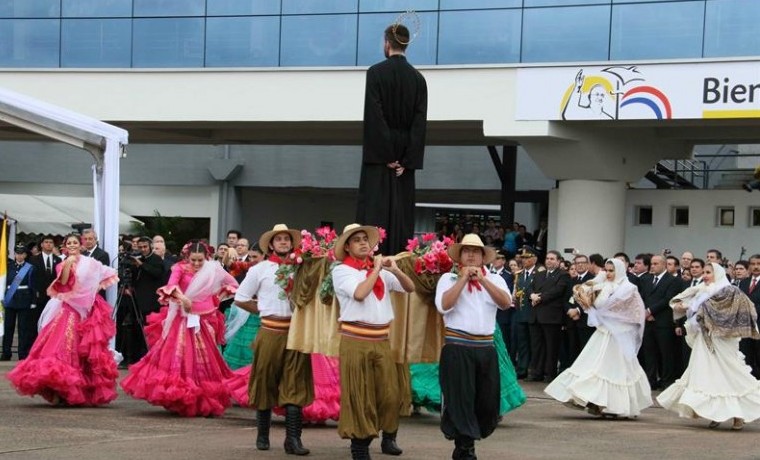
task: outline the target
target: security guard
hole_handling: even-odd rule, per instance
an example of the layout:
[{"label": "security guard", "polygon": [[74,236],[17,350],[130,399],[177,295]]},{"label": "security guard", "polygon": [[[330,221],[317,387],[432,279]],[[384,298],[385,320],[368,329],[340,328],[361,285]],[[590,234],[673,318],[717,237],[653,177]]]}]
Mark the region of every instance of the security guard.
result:
[{"label": "security guard", "polygon": [[4,331],[1,361],[10,361],[12,356],[11,349],[17,322],[18,322],[18,359],[25,359],[30,351],[34,338],[30,333],[34,328],[32,311],[36,306],[34,302],[35,293],[33,285],[33,265],[27,262],[28,250],[22,243],[15,247],[14,260],[8,262],[7,280],[8,284],[3,300],[5,311]]}]

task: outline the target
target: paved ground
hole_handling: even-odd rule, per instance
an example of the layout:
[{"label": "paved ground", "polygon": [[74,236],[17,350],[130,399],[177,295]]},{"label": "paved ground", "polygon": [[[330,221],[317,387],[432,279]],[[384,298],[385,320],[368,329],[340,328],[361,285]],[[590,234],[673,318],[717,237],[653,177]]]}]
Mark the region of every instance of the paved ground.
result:
[{"label": "paved ground", "polygon": [[[281,446],[284,435],[282,420],[278,418],[271,435],[273,450],[259,453],[254,447],[253,411],[233,407],[221,418],[183,419],[122,394],[115,402],[104,408],[56,408],[48,406],[42,399],[17,396],[4,378],[0,382],[0,459],[51,459],[62,460],[141,459],[172,460],[204,459],[208,460],[286,458]],[[660,408],[649,408],[636,420],[600,420],[565,407],[542,394],[543,384],[527,383],[524,387],[530,398],[524,406],[509,414],[491,437],[476,444],[479,459],[579,459],[600,458],[623,459],[700,459],[705,458],[760,459],[760,423],[747,425],[742,432],[731,432],[728,424],[716,430],[707,430],[705,420],[682,420]],[[398,442],[405,451],[402,460],[450,458],[452,444],[444,440],[438,428],[438,416],[430,414],[402,419]],[[335,424],[311,427],[304,430],[303,440],[315,459],[350,459],[348,444],[336,435]],[[379,453],[379,444],[376,440],[371,448],[375,459],[390,458]],[[14,363],[0,363],[0,374],[4,375]]]}]

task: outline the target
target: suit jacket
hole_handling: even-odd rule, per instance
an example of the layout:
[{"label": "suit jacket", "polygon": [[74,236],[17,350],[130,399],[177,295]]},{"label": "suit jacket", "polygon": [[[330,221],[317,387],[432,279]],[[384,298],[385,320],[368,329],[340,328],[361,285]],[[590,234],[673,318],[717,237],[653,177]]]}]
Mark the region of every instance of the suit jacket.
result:
[{"label": "suit jacket", "polygon": [[750,295],[749,288],[751,284],[752,277],[748,278],[740,281],[739,285],[739,289],[747,295],[753,302],[757,311],[760,315],[760,281]]},{"label": "suit jacket", "polygon": [[569,274],[565,271],[560,269],[556,269],[551,273],[547,270],[536,274],[532,281],[532,292],[537,293],[541,295],[541,302],[531,308],[530,323],[551,324],[563,324],[565,316],[565,303],[566,301],[564,297],[571,282]]},{"label": "suit jacket", "polygon": [[655,326],[665,328],[674,328],[673,312],[669,304],[670,300],[682,290],[682,284],[680,279],[664,272],[656,286],[653,286],[654,275],[650,274],[642,275],[639,279],[640,285],[639,289],[646,308],[650,310],[655,319]]},{"label": "suit jacket", "polygon": [[[503,324],[508,323],[515,313],[515,308],[509,308],[505,310],[497,309],[496,315],[497,323]],[[507,284],[510,294],[512,294],[514,285],[514,279],[512,274],[506,269],[502,269],[501,273],[498,274],[504,279]]]},{"label": "suit jacket", "polygon": [[36,294],[37,307],[44,307],[49,300],[47,293],[47,289],[56,278],[56,267],[63,260],[58,256],[52,253],[52,269],[50,273],[47,272],[45,265],[43,254],[41,253],[35,256],[32,256],[29,260],[34,267],[35,278],[34,282]]},{"label": "suit jacket", "polygon": [[[107,252],[96,246],[91,252],[88,256],[97,260],[106,266],[111,266],[111,260],[109,255]],[[81,251],[84,253],[89,252],[86,250]]]},{"label": "suit jacket", "polygon": [[35,303],[36,295],[34,288],[35,267],[30,263],[26,261],[22,266],[17,266],[15,260],[9,260],[7,265],[6,292],[2,293],[3,297],[11,286],[17,274],[24,265],[29,265],[31,268],[20,281],[19,286],[10,300],[8,304],[4,305],[6,308],[19,310],[26,309],[30,309],[31,305]]},{"label": "suit jacket", "polygon": [[163,260],[155,254],[151,253],[150,255],[143,259],[143,263],[138,267],[133,268],[133,278],[132,283],[134,290],[134,298],[141,313],[146,314],[159,311],[159,306],[157,290],[165,284],[164,281],[165,277]]},{"label": "suit jacket", "polygon": [[529,322],[532,308],[530,300],[530,295],[532,292],[532,287],[531,283],[537,272],[536,267],[534,267],[533,270],[529,276],[527,275],[527,271],[524,269],[517,274],[517,278],[515,281],[515,296],[520,292],[522,293],[519,303],[517,298],[515,299],[516,305],[516,315],[515,320],[521,323],[525,323]]},{"label": "suit jacket", "polygon": [[579,280],[578,278],[571,278],[571,281],[568,285],[568,291],[566,295],[565,310],[566,314],[568,310],[577,308],[580,312],[581,316],[577,322],[567,317],[567,324],[575,323],[576,326],[587,327],[588,315],[580,306],[574,303],[570,303],[573,293],[572,291],[574,286],[584,283],[593,279],[594,275],[588,270],[585,275]]}]

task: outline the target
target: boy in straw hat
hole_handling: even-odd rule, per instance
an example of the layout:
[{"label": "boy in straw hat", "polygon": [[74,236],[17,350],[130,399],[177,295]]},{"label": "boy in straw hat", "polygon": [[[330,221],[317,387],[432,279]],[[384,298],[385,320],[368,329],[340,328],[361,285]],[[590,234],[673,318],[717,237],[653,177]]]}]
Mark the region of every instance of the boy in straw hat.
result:
[{"label": "boy in straw hat", "polygon": [[392,357],[388,337],[390,324],[394,317],[389,291],[414,292],[413,281],[399,269],[394,259],[372,254],[373,249],[378,244],[379,234],[377,227],[352,224],[345,227],[335,246],[335,256],[343,262],[332,270],[335,293],[340,304],[341,341],[340,348],[341,409],[338,430],[341,437],[351,439],[352,459],[369,459],[369,446],[373,438],[377,437],[379,431],[383,430],[382,452],[391,455],[402,454],[395,441],[399,423],[400,406],[398,374],[397,365]]},{"label": "boy in straw hat", "polygon": [[441,429],[447,439],[455,439],[454,459],[475,459],[474,440],[489,437],[498,423],[500,400],[500,379],[497,354],[493,344],[493,337],[497,309],[505,310],[511,305],[511,299],[505,279],[489,271],[484,267],[496,258],[496,250],[485,246],[477,234],[466,234],[462,241],[449,247],[448,254],[458,265],[459,275],[443,275],[437,285],[435,301],[437,308],[443,316],[445,328],[445,343],[440,356],[440,381],[442,397]]},{"label": "boy in straw hat", "polygon": [[287,454],[307,455],[310,451],[303,447],[301,440],[302,418],[302,407],[311,403],[314,395],[310,355],[286,348],[292,313],[289,302],[274,278],[280,264],[289,262],[290,253],[300,243],[301,237],[300,231],[292,229],[283,224],[276,224],[272,230],[264,233],[259,240],[259,245],[268,258],[249,269],[235,296],[235,304],[249,312],[261,314],[261,326],[253,345],[255,355],[249,388],[250,405],[256,409],[258,430],[256,446],[260,450],[268,450],[272,406],[283,406],[286,411],[286,436],[284,447]]}]

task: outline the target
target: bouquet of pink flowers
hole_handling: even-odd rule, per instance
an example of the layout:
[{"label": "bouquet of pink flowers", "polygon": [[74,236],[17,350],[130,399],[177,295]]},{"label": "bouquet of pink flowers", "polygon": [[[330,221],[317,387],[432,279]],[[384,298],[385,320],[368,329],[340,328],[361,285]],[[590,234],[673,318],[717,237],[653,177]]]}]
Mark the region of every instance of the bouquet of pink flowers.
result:
[{"label": "bouquet of pink flowers", "polygon": [[405,249],[416,256],[415,260],[414,269],[416,274],[441,274],[449,272],[453,267],[453,262],[447,252],[448,247],[455,241],[445,235],[441,241],[435,233],[427,233],[418,238],[409,239]]},{"label": "bouquet of pink flowers", "polygon": [[301,230],[302,238],[300,248],[301,254],[307,259],[319,257],[326,257],[330,261],[335,261],[334,246],[338,236],[335,230],[327,226],[316,228],[315,232],[316,236],[305,230]]}]

